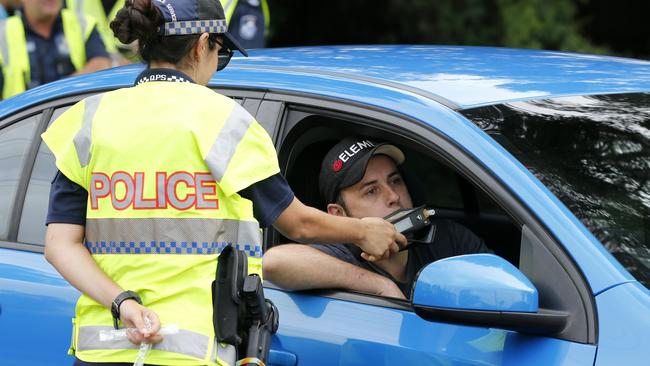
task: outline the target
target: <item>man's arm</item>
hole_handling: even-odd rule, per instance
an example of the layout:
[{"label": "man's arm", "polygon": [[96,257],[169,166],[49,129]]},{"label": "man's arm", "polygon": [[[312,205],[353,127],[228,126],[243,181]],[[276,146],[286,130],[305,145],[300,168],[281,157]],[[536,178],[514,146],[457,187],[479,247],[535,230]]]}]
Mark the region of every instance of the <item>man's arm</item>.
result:
[{"label": "man's arm", "polygon": [[311,243],[352,243],[356,245],[363,251],[362,256],[365,260],[372,261],[388,258],[391,253],[397,253],[400,247],[406,245],[406,239],[401,233],[397,232],[394,226],[381,218],[369,217],[359,219],[355,218],[331,215],[304,204],[294,197],[292,202],[277,218],[273,226],[284,235],[295,241]]},{"label": "man's arm", "polygon": [[344,289],[384,296],[394,297],[404,299],[404,295],[393,281],[385,277],[344,261],[338,259],[306,245],[298,244],[284,244],[270,249],[265,254],[263,260],[263,272],[265,279],[287,290],[296,290],[330,288]]}]

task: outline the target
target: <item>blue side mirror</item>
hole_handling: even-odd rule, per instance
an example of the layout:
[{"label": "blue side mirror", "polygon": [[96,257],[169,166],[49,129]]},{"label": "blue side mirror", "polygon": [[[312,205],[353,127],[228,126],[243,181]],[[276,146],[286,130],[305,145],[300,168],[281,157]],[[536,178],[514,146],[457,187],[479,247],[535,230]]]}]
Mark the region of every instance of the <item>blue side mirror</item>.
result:
[{"label": "blue side mirror", "polygon": [[552,334],[561,331],[564,327],[568,318],[568,313],[543,309],[539,309],[537,290],[530,280],[514,266],[502,258],[492,254],[471,254],[443,259],[427,265],[419,274],[413,289],[412,303],[416,313],[427,320],[506,329],[531,333]]},{"label": "blue side mirror", "polygon": [[538,295],[537,290],[532,283],[514,266],[500,257],[490,254],[475,254],[446,258],[426,266],[420,273],[414,288],[413,303],[435,307],[471,310],[533,312],[538,312]]}]

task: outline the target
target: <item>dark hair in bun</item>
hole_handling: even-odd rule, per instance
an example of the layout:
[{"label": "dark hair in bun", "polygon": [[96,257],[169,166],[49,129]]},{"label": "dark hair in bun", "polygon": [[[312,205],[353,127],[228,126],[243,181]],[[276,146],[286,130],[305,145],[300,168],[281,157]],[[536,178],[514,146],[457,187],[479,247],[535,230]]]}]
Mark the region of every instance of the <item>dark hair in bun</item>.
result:
[{"label": "dark hair in bun", "polygon": [[[126,0],[124,7],[117,12],[115,19],[111,21],[110,26],[115,36],[120,42],[127,44],[138,40],[138,52],[141,58],[148,64],[152,61],[162,61],[178,65],[188,60],[184,60],[198,39],[201,35],[160,36],[157,29],[164,24],[164,20],[158,8],[152,4],[152,0]],[[216,47],[214,39],[210,39],[210,48]]]}]

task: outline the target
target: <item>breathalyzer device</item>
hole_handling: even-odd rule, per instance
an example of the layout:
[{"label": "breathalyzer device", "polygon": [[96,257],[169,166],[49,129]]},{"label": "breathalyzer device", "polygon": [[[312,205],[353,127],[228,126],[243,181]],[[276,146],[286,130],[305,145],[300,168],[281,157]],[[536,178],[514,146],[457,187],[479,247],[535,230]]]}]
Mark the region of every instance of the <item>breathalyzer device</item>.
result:
[{"label": "breathalyzer device", "polygon": [[424,205],[416,208],[406,209],[401,209],[394,212],[383,218],[387,221],[391,222],[400,233],[407,234],[416,231],[425,227],[430,224],[429,217],[435,215],[435,210],[431,209],[427,209]]}]

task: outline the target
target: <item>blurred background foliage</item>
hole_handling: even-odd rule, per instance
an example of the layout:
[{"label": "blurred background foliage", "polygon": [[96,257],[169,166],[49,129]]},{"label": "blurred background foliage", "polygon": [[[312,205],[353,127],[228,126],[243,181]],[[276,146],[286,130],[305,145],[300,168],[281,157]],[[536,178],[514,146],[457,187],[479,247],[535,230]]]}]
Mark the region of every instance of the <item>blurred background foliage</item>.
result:
[{"label": "blurred background foliage", "polygon": [[271,31],[267,43],[271,47],[306,45],[357,44],[449,44],[518,47],[608,54],[650,59],[650,27],[647,22],[650,11],[650,1],[646,0],[404,0],[344,0],[314,1],[268,0],[271,11]]}]

